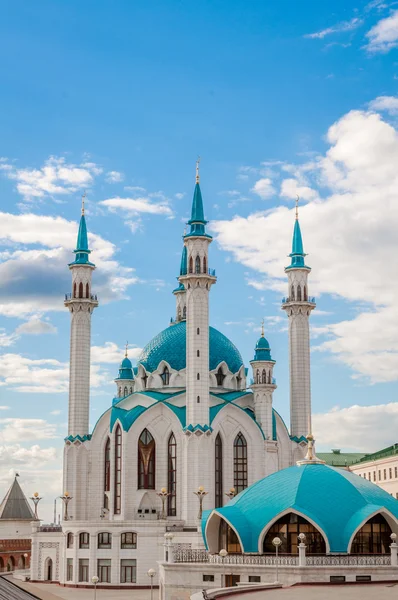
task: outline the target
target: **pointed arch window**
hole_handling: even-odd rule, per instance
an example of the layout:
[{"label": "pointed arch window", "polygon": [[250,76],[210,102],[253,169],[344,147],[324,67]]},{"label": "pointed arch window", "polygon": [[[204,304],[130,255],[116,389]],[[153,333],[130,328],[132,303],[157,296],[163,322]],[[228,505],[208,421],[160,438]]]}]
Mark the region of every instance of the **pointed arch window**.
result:
[{"label": "pointed arch window", "polygon": [[115,436],[115,465],[114,488],[114,514],[121,514],[121,487],[122,465],[122,434],[120,425],[118,425],[116,429]]},{"label": "pointed arch window", "polygon": [[189,260],[189,273],[193,273],[193,260],[192,255]]},{"label": "pointed arch window", "polygon": [[167,366],[165,366],[161,375],[161,380],[162,378],[163,385],[169,385],[170,379],[170,374],[169,370]]},{"label": "pointed arch window", "polygon": [[301,301],[302,299],[301,287],[299,284],[297,287],[297,301]]},{"label": "pointed arch window", "polygon": [[264,368],[262,371],[262,383],[265,384],[267,383],[267,378],[266,371]]},{"label": "pointed arch window", "polygon": [[268,378],[268,383],[270,384],[272,383],[271,372],[272,371],[269,371]]},{"label": "pointed arch window", "polygon": [[223,506],[223,455],[222,440],[220,435],[218,432],[215,442],[215,508]]},{"label": "pointed arch window", "polygon": [[125,398],[128,394],[128,389],[126,385],[124,388],[124,394],[123,394]]},{"label": "pointed arch window", "polygon": [[90,284],[86,283],[86,297],[88,300],[89,296],[89,285]]},{"label": "pointed arch window", "polygon": [[141,434],[138,443],[138,489],[155,489],[155,442],[152,436],[148,430],[144,429]]},{"label": "pointed arch window", "polygon": [[147,384],[148,376],[146,372],[144,372],[144,375],[142,377],[142,382],[144,390],[146,387],[147,389]]},{"label": "pointed arch window", "polygon": [[216,374],[217,386],[222,386],[225,378],[226,376],[223,372],[222,367],[220,366]]},{"label": "pointed arch window", "polygon": [[110,455],[111,449],[110,438],[108,437],[105,447],[104,458],[104,508],[109,509],[109,496],[105,493],[110,491]]},{"label": "pointed arch window", "polygon": [[195,272],[196,274],[200,274],[201,273],[201,269],[200,258],[197,254],[195,261]]},{"label": "pointed arch window", "polygon": [[294,287],[292,284],[291,289],[291,300],[293,300],[294,302],[295,298],[295,294]]},{"label": "pointed arch window", "polygon": [[325,541],[322,534],[317,528],[304,518],[294,513],[288,513],[275,522],[268,531],[265,536],[263,544],[263,552],[275,554],[275,548],[272,541],[276,536],[280,538],[282,542],[279,550],[281,553],[298,554],[298,536],[303,532],[306,537],[307,554],[326,554],[326,548]]},{"label": "pointed arch window", "polygon": [[176,516],[176,509],[177,487],[177,446],[175,437],[172,432],[168,441],[168,491],[169,495],[167,499],[167,516]]},{"label": "pointed arch window", "polygon": [[383,515],[377,514],[366,522],[359,530],[356,534],[352,543],[351,554],[385,554],[389,552],[390,545],[391,541],[390,536],[392,532],[390,527]]},{"label": "pointed arch window", "polygon": [[237,494],[246,488],[248,484],[248,471],[247,448],[247,443],[245,438],[241,432],[239,432],[235,439],[234,444],[234,487]]},{"label": "pointed arch window", "polygon": [[83,298],[83,284],[84,283],[80,282],[79,287],[79,298]]},{"label": "pointed arch window", "polygon": [[77,296],[76,297],[77,291],[77,286],[76,281],[73,286],[73,297],[76,298]]},{"label": "pointed arch window", "polygon": [[303,291],[303,295],[304,301],[307,301],[308,299],[307,290],[306,286],[304,286]]},{"label": "pointed arch window", "polygon": [[186,306],[184,306],[183,309],[183,319],[186,319]]},{"label": "pointed arch window", "polygon": [[207,272],[207,261],[205,256],[203,259],[203,273],[206,274]]},{"label": "pointed arch window", "polygon": [[256,384],[259,384],[261,382],[260,377],[260,372],[258,368],[256,371]]}]

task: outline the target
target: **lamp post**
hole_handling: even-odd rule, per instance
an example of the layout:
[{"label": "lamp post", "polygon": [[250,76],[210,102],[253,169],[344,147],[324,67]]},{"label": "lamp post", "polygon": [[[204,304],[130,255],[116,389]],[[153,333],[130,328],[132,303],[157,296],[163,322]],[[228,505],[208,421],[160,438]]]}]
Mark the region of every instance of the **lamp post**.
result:
[{"label": "lamp post", "polygon": [[203,511],[203,501],[204,497],[209,493],[205,491],[204,492],[204,487],[200,486],[196,492],[192,492],[198,497],[199,501],[199,508],[198,519],[201,520]]},{"label": "lamp post", "polygon": [[96,600],[96,593],[97,585],[99,581],[99,580],[98,576],[94,575],[92,578],[92,582],[94,586],[94,600]]},{"label": "lamp post", "polygon": [[156,493],[158,497],[160,497],[162,504],[162,511],[160,517],[162,520],[166,519],[165,503],[167,498],[170,494],[171,493],[168,493],[166,488],[162,487],[164,488],[161,488],[160,492]]},{"label": "lamp post", "polygon": [[236,491],[234,487],[230,488],[229,492],[225,494],[229,499],[230,500],[231,500],[235,497],[236,493]]},{"label": "lamp post", "polygon": [[274,583],[279,583],[278,580],[278,549],[281,545],[282,544],[282,540],[278,537],[274,537],[276,538],[273,538],[272,543],[275,547],[276,553],[276,582]]},{"label": "lamp post", "polygon": [[68,511],[68,505],[72,498],[67,491],[64,494],[64,496],[61,496],[62,501],[63,500],[65,508],[64,516],[64,520],[66,521],[69,520]]},{"label": "lamp post", "polygon": [[222,564],[222,577],[224,577],[224,586],[222,584],[221,587],[227,587],[226,586],[226,575],[224,571],[224,560],[228,554],[227,550],[225,549],[221,549],[219,553],[220,558],[221,556]]},{"label": "lamp post", "polygon": [[151,600],[153,600],[153,579],[155,575],[155,570],[151,568],[151,569],[148,570],[147,574],[150,578],[151,586]]},{"label": "lamp post", "polygon": [[31,498],[30,498],[32,501],[34,505],[34,515],[36,520],[38,520],[38,513],[37,508],[39,503],[42,498],[43,497],[40,497],[38,492],[35,492]]}]

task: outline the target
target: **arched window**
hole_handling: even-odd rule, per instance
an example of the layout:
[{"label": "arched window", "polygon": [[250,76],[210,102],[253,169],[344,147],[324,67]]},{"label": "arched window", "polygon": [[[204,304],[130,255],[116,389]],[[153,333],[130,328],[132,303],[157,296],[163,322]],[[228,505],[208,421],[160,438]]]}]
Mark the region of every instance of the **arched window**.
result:
[{"label": "arched window", "polygon": [[128,394],[128,389],[126,385],[124,388],[124,392],[123,395],[125,398]]},{"label": "arched window", "polygon": [[115,436],[115,465],[114,488],[114,514],[121,514],[121,487],[122,465],[122,434],[120,425],[118,425],[116,429]]},{"label": "arched window", "polygon": [[144,375],[142,377],[142,383],[144,390],[147,386],[147,384],[148,376],[146,372],[144,372]]},{"label": "arched window", "polygon": [[381,514],[377,514],[366,522],[357,533],[352,543],[351,554],[385,554],[390,552],[389,545],[390,547],[391,541],[390,536],[392,532],[390,527],[386,520]]},{"label": "arched window", "polygon": [[189,260],[189,273],[193,273],[193,262],[192,255]]},{"label": "arched window", "polygon": [[220,523],[219,532],[219,548],[227,550],[228,554],[241,554],[242,550],[240,545],[239,540],[235,532],[228,524],[223,518]]},{"label": "arched window", "polygon": [[216,374],[217,386],[222,386],[223,384],[223,382],[226,376],[223,372],[222,368],[220,366]]},{"label": "arched window", "polygon": [[175,436],[172,432],[168,441],[168,491],[169,495],[167,499],[167,516],[176,516],[176,504],[177,482],[177,448]]},{"label": "arched window", "polygon": [[294,302],[295,298],[295,294],[294,287],[292,284],[291,289],[291,300],[293,300]]},{"label": "arched window", "polygon": [[73,286],[73,297],[76,298],[77,288],[77,286],[76,281]]},{"label": "arched window", "polygon": [[130,394],[134,393],[133,392],[133,388],[131,386],[130,388]]},{"label": "arched window", "polygon": [[183,319],[186,319],[186,306],[184,306],[183,309]]},{"label": "arched window", "polygon": [[86,283],[86,298],[89,298],[89,285],[90,284]]},{"label": "arched window", "polygon": [[236,377],[236,381],[237,389],[240,390],[241,386],[241,382],[242,378],[239,374]]},{"label": "arched window", "polygon": [[195,272],[196,274],[200,274],[201,273],[201,269],[200,258],[197,254],[195,261]]},{"label": "arched window", "polygon": [[223,506],[223,463],[222,440],[220,434],[218,433],[215,440],[215,508]]},{"label": "arched window", "polygon": [[177,313],[177,319],[180,320],[181,320],[181,308],[179,305]]},{"label": "arched window", "polygon": [[112,534],[108,532],[102,532],[98,534],[98,543],[97,545],[98,549],[110,549],[112,544]]},{"label": "arched window", "polygon": [[[15,567],[15,561],[13,556],[10,556],[7,563],[7,571],[14,571]],[[47,561],[52,559],[46,559]]]},{"label": "arched window", "polygon": [[256,371],[256,384],[259,384],[261,382],[260,377],[260,372],[258,368]]},{"label": "arched window", "polygon": [[52,581],[53,577],[52,575],[53,569],[53,564],[52,559],[48,557],[45,562],[45,579],[48,581]]},{"label": "arched window", "polygon": [[155,489],[155,442],[152,436],[148,430],[144,429],[140,436],[138,443],[138,489]]},{"label": "arched window", "polygon": [[[104,457],[104,492],[108,492],[110,491],[110,449],[111,447],[110,438],[108,437],[105,448]],[[104,496],[104,508],[109,509],[109,502],[108,495],[105,493]]]},{"label": "arched window", "polygon": [[200,396],[197,396],[197,403],[200,403]]},{"label": "arched window", "polygon": [[267,380],[266,371],[264,368],[262,371],[262,383],[267,383]]},{"label": "arched window", "polygon": [[275,553],[275,548],[271,541],[276,537],[280,537],[282,543],[279,549],[279,553],[298,554],[298,535],[303,532],[306,537],[305,542],[307,549],[307,554],[326,554],[326,547],[324,539],[318,529],[302,517],[294,513],[288,513],[282,517],[270,527],[264,539],[263,546],[263,553]]},{"label": "arched window", "polygon": [[201,334],[200,333],[200,328],[197,328],[197,335]]},{"label": "arched window", "polygon": [[90,545],[90,536],[88,532],[81,532],[79,535],[79,549],[89,549]]},{"label": "arched window", "polygon": [[123,388],[119,387],[119,397],[122,397],[122,389]]},{"label": "arched window", "polygon": [[84,283],[80,282],[79,287],[79,298],[83,298],[83,284]]},{"label": "arched window", "polygon": [[163,385],[169,385],[170,379],[170,374],[169,370],[167,366],[165,366],[161,375],[161,380],[162,378]]},{"label": "arched window", "polygon": [[200,380],[200,373],[197,373],[197,380]]},{"label": "arched window", "polygon": [[203,259],[203,273],[206,274],[207,272],[207,261],[205,256]]},{"label": "arched window", "polygon": [[271,372],[272,371],[269,371],[268,378],[268,383],[270,384],[272,383]]},{"label": "arched window", "polygon": [[302,299],[301,291],[301,287],[299,284],[297,287],[297,301],[301,301]]},{"label": "arched window", "polygon": [[308,299],[307,290],[306,286],[304,286],[304,301],[307,301]]},{"label": "arched window", "polygon": [[237,494],[246,488],[248,484],[248,474],[247,447],[247,443],[245,438],[241,432],[239,432],[235,439],[234,444],[234,487]]},{"label": "arched window", "polygon": [[197,357],[200,357],[200,350],[197,350]]},{"label": "arched window", "polygon": [[67,548],[73,548],[74,542],[74,536],[72,532],[68,532],[67,537]]}]

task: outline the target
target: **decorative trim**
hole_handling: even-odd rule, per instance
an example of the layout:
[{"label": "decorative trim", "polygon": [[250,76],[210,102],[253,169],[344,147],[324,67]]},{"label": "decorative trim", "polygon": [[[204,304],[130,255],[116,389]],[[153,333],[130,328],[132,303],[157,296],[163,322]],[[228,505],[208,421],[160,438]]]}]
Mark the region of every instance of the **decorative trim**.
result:
[{"label": "decorative trim", "polygon": [[85,441],[90,441],[92,436],[91,434],[85,434],[82,436],[78,435],[74,436],[70,435],[63,440],[66,442],[70,441],[69,442],[73,443],[77,441],[79,441],[82,443],[87,442]]},{"label": "decorative trim", "polygon": [[54,581],[59,581],[59,555],[60,557],[59,546],[60,546],[59,542],[39,542],[38,563],[38,579],[42,582],[42,570],[43,550],[50,548],[56,548],[55,574]]}]

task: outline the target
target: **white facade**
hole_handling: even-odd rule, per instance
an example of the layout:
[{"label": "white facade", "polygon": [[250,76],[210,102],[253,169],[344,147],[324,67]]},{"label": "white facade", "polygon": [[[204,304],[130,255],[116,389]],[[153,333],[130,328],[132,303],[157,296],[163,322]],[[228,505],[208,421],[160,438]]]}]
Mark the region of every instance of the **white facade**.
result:
[{"label": "white facade", "polygon": [[[273,394],[276,388],[273,372],[275,364],[265,343],[263,334],[257,344],[255,358],[251,363],[254,383],[251,389],[240,353],[227,338],[209,326],[209,293],[216,274],[209,270],[208,252],[211,238],[206,232],[200,188],[197,180],[190,224],[192,230],[184,238],[184,250],[176,298],[176,320],[145,348],[134,372],[126,355],[116,379],[117,391],[109,409],[100,417],[92,432],[88,430],[91,315],[98,303],[90,288],[94,265],[88,261],[89,252],[83,214],[76,252],[77,258],[70,266],[72,273],[72,292],[65,302],[71,313],[71,348],[69,424],[64,453],[64,488],[71,497],[68,509],[70,519],[62,522],[62,532],[34,531],[32,580],[46,579],[46,559],[57,563],[56,578],[61,584],[88,586],[93,575],[98,575],[102,586],[141,586],[149,584],[147,573],[163,556],[164,532],[173,530],[175,543],[197,548],[204,547],[200,530],[198,489],[204,491],[203,510],[227,503],[227,492],[233,488],[237,492],[269,474],[293,464],[305,454],[308,417],[310,413],[308,315],[314,306],[306,300],[283,304],[289,315],[292,390],[291,413],[295,429],[292,436],[273,406]],[[308,268],[303,275],[288,271],[289,286],[295,277],[308,276]],[[133,545],[124,543],[127,538],[136,540]]]},{"label": "white facade", "polygon": [[398,454],[367,461],[364,460],[349,467],[349,470],[366,479],[376,484],[398,500]]}]

